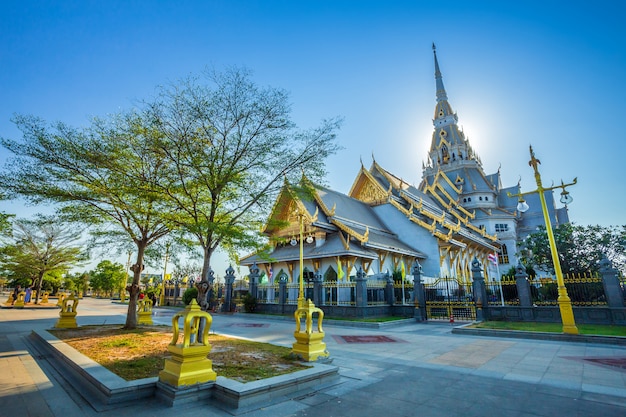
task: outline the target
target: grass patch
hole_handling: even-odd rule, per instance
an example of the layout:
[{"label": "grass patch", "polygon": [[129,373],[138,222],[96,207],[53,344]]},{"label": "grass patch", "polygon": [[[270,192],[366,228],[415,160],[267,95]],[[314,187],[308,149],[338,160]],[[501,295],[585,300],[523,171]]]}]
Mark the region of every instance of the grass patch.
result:
[{"label": "grass patch", "polygon": [[[80,352],[126,380],[133,380],[157,376],[164,366],[164,361],[169,355],[167,348],[172,339],[171,326],[142,326],[132,330],[127,330],[113,326],[85,326],[75,329],[60,329],[50,330],[51,333]],[[209,339],[212,349],[208,356],[213,362],[213,369],[218,375],[244,382],[267,378],[297,371],[308,367],[291,357],[289,348],[251,341],[237,339],[211,333]]]},{"label": "grass patch", "polygon": [[[512,330],[538,332],[559,333],[563,333],[561,323],[547,323],[525,322],[491,321],[487,321],[467,326],[473,328],[477,328],[503,330]],[[586,324],[576,324],[580,334],[589,335],[616,336],[621,336],[626,337],[626,326]]]},{"label": "grass patch", "polygon": [[408,319],[408,317],[395,316],[375,317],[362,318],[350,317],[331,317],[325,316],[324,319],[335,320],[355,322],[369,322],[378,323],[395,321]]}]

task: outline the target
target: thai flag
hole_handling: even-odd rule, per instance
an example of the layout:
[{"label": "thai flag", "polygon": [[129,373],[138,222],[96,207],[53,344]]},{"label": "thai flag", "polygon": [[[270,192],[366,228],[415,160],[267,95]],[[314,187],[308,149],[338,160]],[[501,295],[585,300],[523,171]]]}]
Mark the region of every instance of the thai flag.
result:
[{"label": "thai flag", "polygon": [[492,262],[493,264],[497,266],[498,264],[498,259],[496,254],[492,253],[491,252],[488,256],[488,260]]}]

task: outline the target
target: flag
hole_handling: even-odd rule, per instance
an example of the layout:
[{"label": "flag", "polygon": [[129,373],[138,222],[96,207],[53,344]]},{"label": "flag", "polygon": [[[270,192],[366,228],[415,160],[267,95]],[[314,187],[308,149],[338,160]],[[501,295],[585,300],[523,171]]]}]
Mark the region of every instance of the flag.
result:
[{"label": "flag", "polygon": [[270,263],[268,274],[268,282],[271,282],[273,275],[273,270],[271,265]]},{"label": "flag", "polygon": [[493,264],[493,265],[497,266],[498,264],[498,259],[496,254],[492,253],[491,252],[488,256],[488,260],[492,262]]},{"label": "flag", "polygon": [[406,273],[405,264],[403,260],[401,262],[401,276],[403,280],[406,278]]},{"label": "flag", "polygon": [[343,279],[344,275],[345,275],[343,270],[342,267],[340,259],[338,258],[337,262],[337,266],[338,270],[337,271],[338,280],[339,280]]}]

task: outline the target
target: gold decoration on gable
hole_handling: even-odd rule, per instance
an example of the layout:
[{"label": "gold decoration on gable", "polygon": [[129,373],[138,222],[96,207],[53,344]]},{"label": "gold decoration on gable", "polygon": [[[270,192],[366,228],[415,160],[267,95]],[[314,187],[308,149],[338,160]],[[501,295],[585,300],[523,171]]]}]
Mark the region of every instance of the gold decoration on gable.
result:
[{"label": "gold decoration on gable", "polygon": [[368,203],[384,200],[386,200],[388,196],[386,192],[379,186],[368,181],[364,184],[359,191],[357,199],[362,201]]}]

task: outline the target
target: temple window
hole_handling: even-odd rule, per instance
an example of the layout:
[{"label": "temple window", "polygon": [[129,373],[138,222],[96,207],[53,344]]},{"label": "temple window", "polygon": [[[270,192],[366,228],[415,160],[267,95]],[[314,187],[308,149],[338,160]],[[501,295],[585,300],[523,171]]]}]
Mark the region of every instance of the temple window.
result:
[{"label": "temple window", "polygon": [[500,251],[498,253],[498,260],[499,264],[508,264],[509,262],[509,257],[507,248],[506,244],[503,244]]},{"label": "temple window", "polygon": [[508,224],[495,224],[495,229],[496,233],[500,232],[504,232],[508,231]]},{"label": "temple window", "polygon": [[448,162],[449,158],[448,150],[446,146],[444,144],[441,149],[442,149],[442,159],[444,164]]}]

